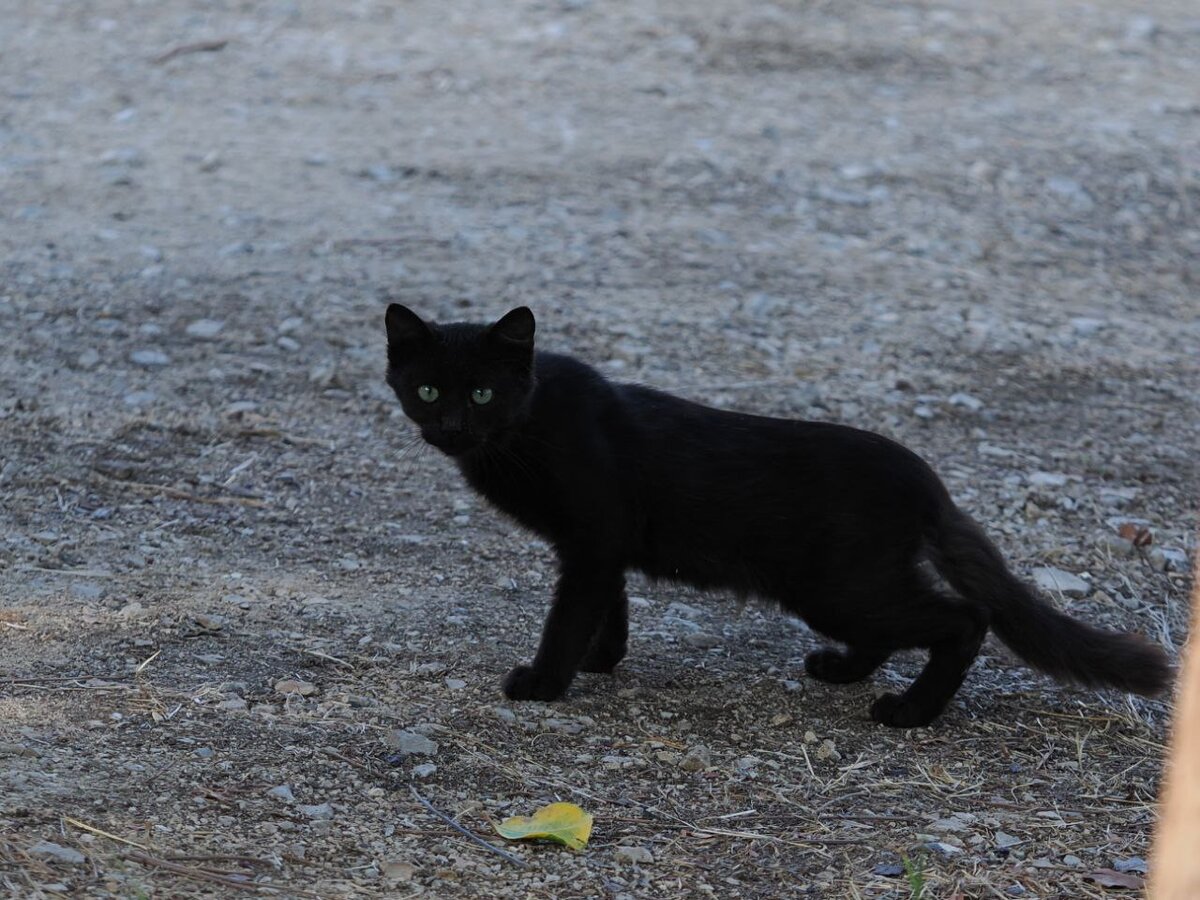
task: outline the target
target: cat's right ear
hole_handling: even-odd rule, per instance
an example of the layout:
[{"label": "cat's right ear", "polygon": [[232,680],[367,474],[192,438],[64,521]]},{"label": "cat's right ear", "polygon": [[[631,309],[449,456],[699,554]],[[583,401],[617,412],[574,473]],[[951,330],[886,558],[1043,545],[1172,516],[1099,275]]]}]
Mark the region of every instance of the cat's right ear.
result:
[{"label": "cat's right ear", "polygon": [[385,317],[389,351],[389,358],[395,361],[402,359],[406,352],[432,338],[432,332],[427,324],[419,317],[405,306],[393,303],[388,306]]}]

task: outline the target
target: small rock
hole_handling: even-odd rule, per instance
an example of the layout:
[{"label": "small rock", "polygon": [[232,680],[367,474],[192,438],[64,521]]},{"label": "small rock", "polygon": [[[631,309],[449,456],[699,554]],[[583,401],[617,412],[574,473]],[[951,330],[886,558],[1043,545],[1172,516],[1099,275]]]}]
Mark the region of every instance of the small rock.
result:
[{"label": "small rock", "polygon": [[996,846],[1002,849],[1006,849],[1022,843],[1022,839],[1016,837],[1002,831],[998,831],[993,835],[993,839]]},{"label": "small rock", "polygon": [[1148,873],[1148,864],[1142,857],[1134,857],[1114,860],[1113,867],[1116,871],[1124,873],[1131,872],[1144,875]]},{"label": "small rock", "polygon": [[614,853],[614,858],[617,863],[627,865],[641,865],[653,863],[653,856],[650,850],[644,847],[634,846],[618,846]]},{"label": "small rock", "polygon": [[410,863],[401,861],[386,861],[381,864],[380,869],[381,873],[385,878],[396,881],[411,881],[417,872],[417,867]]},{"label": "small rock", "polygon": [[1095,201],[1079,182],[1064,176],[1053,176],[1045,181],[1045,187],[1048,192],[1067,202],[1077,211],[1081,213],[1091,212],[1095,205]]},{"label": "small rock", "polygon": [[76,360],[76,367],[85,371],[93,369],[99,364],[101,357],[95,349],[89,348],[80,353]]},{"label": "small rock", "polygon": [[136,350],[131,352],[129,358],[132,363],[149,368],[163,367],[169,365],[171,361],[168,355],[160,350],[152,348]]},{"label": "small rock", "polygon": [[199,319],[191,323],[186,327],[185,332],[188,336],[200,340],[209,341],[215,339],[223,329],[224,325],[224,321],[220,320],[206,319]]},{"label": "small rock", "polygon": [[275,683],[274,688],[277,693],[284,694],[297,694],[301,696],[310,696],[316,693],[317,689],[315,685],[309,682],[288,679],[284,679]]},{"label": "small rock", "polygon": [[312,820],[325,821],[332,820],[334,813],[332,806],[328,802],[316,805],[300,805],[298,808],[301,813]]},{"label": "small rock", "polygon": [[927,826],[927,830],[937,833],[961,833],[969,829],[967,823],[956,817],[952,816],[947,818],[936,820],[932,822]]},{"label": "small rock", "polygon": [[139,601],[133,601],[124,605],[118,612],[118,616],[122,618],[135,618],[146,612],[145,608]]},{"label": "small rock", "polygon": [[400,756],[413,755],[435,755],[439,749],[439,744],[425,736],[414,731],[404,730],[394,730],[384,738],[385,745],[397,751]]},{"label": "small rock", "polygon": [[969,394],[962,392],[952,393],[948,398],[948,401],[951,405],[964,407],[974,412],[978,411],[984,407],[983,401]]},{"label": "small rock", "polygon": [[1069,854],[1063,857],[1062,861],[1064,865],[1072,867],[1080,867],[1083,865],[1083,861],[1079,857]]},{"label": "small rock", "polygon": [[836,750],[834,742],[829,739],[825,739],[820,744],[815,753],[817,759],[822,760],[830,759],[837,761],[842,758],[841,754]]},{"label": "small rock", "polygon": [[746,774],[754,774],[761,761],[758,757],[750,755],[738,759],[735,764],[735,768],[739,773]]},{"label": "small rock", "polygon": [[689,634],[684,636],[683,641],[693,647],[704,650],[711,649],[720,645],[720,639],[710,634],[702,632]]},{"label": "small rock", "polygon": [[1109,324],[1107,320],[1087,317],[1078,317],[1070,319],[1070,324],[1074,333],[1079,336],[1084,337],[1089,337],[1108,327]]},{"label": "small rock", "polygon": [[241,698],[232,698],[221,702],[217,705],[219,709],[230,711],[238,711],[247,709],[248,705],[247,701]]},{"label": "small rock", "polygon": [[446,687],[452,690],[459,690],[463,689],[467,686],[467,682],[465,680],[457,678],[446,678],[445,683]]},{"label": "small rock", "polygon": [[1030,485],[1038,487],[1061,487],[1067,484],[1068,478],[1065,474],[1036,471],[1031,473],[1027,476],[1027,480]]},{"label": "small rock", "polygon": [[293,791],[289,785],[284,784],[269,789],[266,793],[269,796],[288,803],[295,802]]},{"label": "small rock", "polygon": [[48,841],[41,841],[29,847],[26,852],[32,856],[72,865],[83,865],[86,861],[86,857],[78,851],[72,848],[64,847],[56,843]]},{"label": "small rock", "polygon": [[902,865],[893,863],[880,863],[873,867],[872,873],[884,877],[901,877],[904,873],[904,869]]},{"label": "small rock", "polygon": [[679,763],[680,768],[688,772],[697,772],[702,771],[710,767],[712,763],[711,751],[703,745],[696,745],[688,750]]},{"label": "small rock", "polygon": [[1092,592],[1092,585],[1086,581],[1066,571],[1053,567],[1040,567],[1033,570],[1033,578],[1038,587],[1047,591],[1060,593],[1068,597],[1086,597]]},{"label": "small rock", "polygon": [[206,759],[214,756],[214,749],[207,747],[202,747],[193,750],[193,754],[198,757]]},{"label": "small rock", "polygon": [[157,399],[157,395],[153,391],[146,390],[130,392],[125,394],[122,399],[124,404],[132,408],[138,408],[150,405]]},{"label": "small rock", "polygon": [[412,774],[419,779],[424,779],[436,773],[438,767],[432,763],[424,763],[413,767]]}]

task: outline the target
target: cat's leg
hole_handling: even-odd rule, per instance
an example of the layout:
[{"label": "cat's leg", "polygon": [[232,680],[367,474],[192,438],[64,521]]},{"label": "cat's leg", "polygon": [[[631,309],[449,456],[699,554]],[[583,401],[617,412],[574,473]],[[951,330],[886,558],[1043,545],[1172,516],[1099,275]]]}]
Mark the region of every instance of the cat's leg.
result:
[{"label": "cat's leg", "polygon": [[810,676],[821,681],[838,684],[856,682],[864,679],[886,661],[890,654],[888,649],[849,646],[845,651],[829,647],[810,652],[805,658],[805,669]]},{"label": "cat's leg", "polygon": [[610,608],[579,666],[580,671],[592,673],[611,673],[626,654],[628,634],[628,599],[623,591],[619,601]]},{"label": "cat's leg", "polygon": [[898,695],[889,693],[877,698],[869,713],[876,722],[893,727],[915,727],[927,724],[939,715],[960,687],[970,666],[976,657],[987,631],[989,619],[986,609],[962,599],[944,596],[931,589],[922,589],[919,596],[908,598],[902,622],[897,623],[894,637],[899,647],[928,646],[930,657],[925,667],[907,690]]},{"label": "cat's leg", "polygon": [[[531,665],[519,665],[510,671],[502,683],[505,695],[512,700],[556,700],[565,693],[607,617],[624,602],[624,576],[621,568],[607,564],[573,562],[564,564],[557,584],[554,600],[544,626],[538,651]],[[620,619],[622,626],[626,618],[622,612]]]}]

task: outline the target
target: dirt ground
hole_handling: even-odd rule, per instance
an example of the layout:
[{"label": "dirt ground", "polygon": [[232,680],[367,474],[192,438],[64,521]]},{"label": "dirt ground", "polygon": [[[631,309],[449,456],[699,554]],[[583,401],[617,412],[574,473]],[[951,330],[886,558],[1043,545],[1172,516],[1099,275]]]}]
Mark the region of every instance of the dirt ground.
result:
[{"label": "dirt ground", "polygon": [[[1048,566],[1082,579],[1054,599],[1080,617],[1182,645],[1200,446],[1200,13],[1192,0],[841,2],[518,0],[510,2],[11,0],[0,16],[0,889],[15,897],[297,897],[744,898],[1079,897],[1136,893],[1147,855],[1169,704],[1055,686],[990,641],[948,713],[930,728],[893,732],[865,715],[873,693],[912,677],[920,660],[899,657],[865,685],[832,688],[804,677],[802,658],[819,640],[775,610],[634,580],[632,652],[614,677],[584,676],[561,704],[507,704],[498,688],[504,671],[532,655],[554,573],[549,549],[484,507],[436,452],[422,452],[383,382],[383,305],[392,299],[439,318],[490,318],[521,302],[536,309],[543,345],[578,354],[611,374],[746,411],[841,421],[891,434],[928,457],[1026,577]],[[491,823],[558,799],[578,803],[596,817],[586,850],[502,842]],[[420,799],[522,862],[508,860],[456,833]]]}]

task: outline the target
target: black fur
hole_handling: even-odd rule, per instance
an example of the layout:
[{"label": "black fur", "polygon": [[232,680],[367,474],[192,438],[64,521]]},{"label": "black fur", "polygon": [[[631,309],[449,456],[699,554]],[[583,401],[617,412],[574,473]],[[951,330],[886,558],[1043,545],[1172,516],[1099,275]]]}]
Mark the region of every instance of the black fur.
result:
[{"label": "black fur", "polygon": [[[405,308],[394,304],[387,311],[389,383],[426,440],[452,457],[472,486],[502,511],[552,542],[560,559],[560,576],[536,657],[507,674],[503,690],[512,699],[554,700],[563,696],[577,671],[610,672],[625,655],[627,636],[626,570],[634,569],[656,578],[771,598],[847,649],[815,651],[805,660],[810,675],[833,683],[864,679],[898,649],[927,648],[928,665],[903,694],[882,696],[871,707],[874,720],[901,728],[929,723],[956,693],[990,626],[1025,661],[1059,679],[1149,694],[1163,690],[1171,675],[1164,651],[1139,637],[1094,629],[1057,611],[1009,572],[999,552],[972,520],[956,507],[932,469],[908,449],[882,436],[836,424],[783,420],[717,410],[641,386],[611,383],[589,366],[565,356],[533,350],[534,315],[522,306],[492,325],[429,325]],[[923,563],[931,563],[954,591],[936,586]],[[423,384],[437,388],[436,400],[426,403],[417,392]],[[470,399],[476,388],[492,391],[486,404]]]}]

